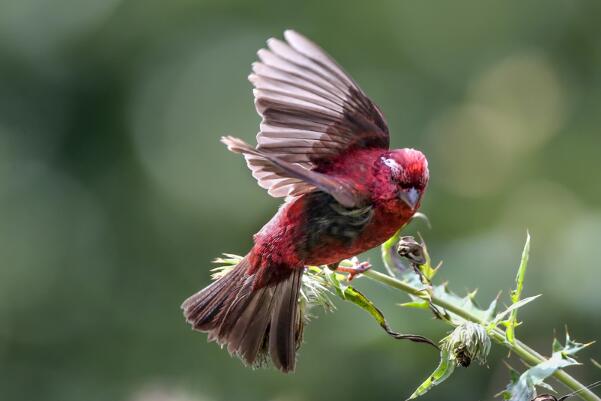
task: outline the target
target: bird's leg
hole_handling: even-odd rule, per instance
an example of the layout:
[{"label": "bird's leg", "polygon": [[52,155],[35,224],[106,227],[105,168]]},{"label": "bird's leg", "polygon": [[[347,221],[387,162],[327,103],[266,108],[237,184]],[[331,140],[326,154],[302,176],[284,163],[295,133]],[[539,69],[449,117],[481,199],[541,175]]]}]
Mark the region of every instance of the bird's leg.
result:
[{"label": "bird's leg", "polygon": [[373,266],[367,261],[359,262],[357,258],[352,258],[351,261],[354,264],[351,266],[343,266],[339,263],[341,262],[328,265],[328,268],[334,271],[341,272],[349,273],[348,277],[348,281],[352,281],[357,275],[364,273],[369,270]]}]

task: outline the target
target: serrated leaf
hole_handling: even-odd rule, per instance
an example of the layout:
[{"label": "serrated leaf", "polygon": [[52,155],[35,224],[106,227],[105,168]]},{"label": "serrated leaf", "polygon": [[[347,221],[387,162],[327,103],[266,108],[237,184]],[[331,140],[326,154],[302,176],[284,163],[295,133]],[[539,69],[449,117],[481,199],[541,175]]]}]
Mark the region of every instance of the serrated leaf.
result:
[{"label": "serrated leaf", "polygon": [[[425,308],[428,305],[422,302],[429,302],[431,298],[430,293],[447,302],[455,305],[467,311],[476,316],[482,321],[487,322],[491,320],[496,310],[498,299],[493,300],[489,306],[485,309],[480,308],[474,301],[472,296],[461,297],[449,291],[446,284],[428,286],[422,283],[418,275],[412,270],[403,265],[400,257],[396,251],[396,247],[401,238],[400,230],[381,246],[382,258],[385,266],[388,273],[394,277],[393,271],[400,271],[404,273],[399,278],[417,288],[422,289],[422,293],[417,296],[410,296],[412,301],[401,306]],[[453,314],[449,314],[458,325],[463,319]],[[428,274],[433,277],[438,268],[433,268],[430,266],[431,271]]]},{"label": "serrated leaf", "polygon": [[554,338],[552,344],[552,352],[557,352],[559,351],[564,348],[557,338]]},{"label": "serrated leaf", "polygon": [[[515,304],[519,302],[523,290],[524,280],[529,258],[530,246],[530,235],[528,232],[522,255],[521,260],[516,277],[516,288],[512,291],[510,295],[512,303]],[[515,329],[518,325],[517,318],[517,307],[511,313],[506,325],[506,332],[505,330],[506,340],[513,345],[515,342]]]},{"label": "serrated leaf", "polygon": [[527,370],[522,374],[517,382],[509,384],[505,392],[510,394],[509,401],[530,401],[536,396],[536,386],[541,386],[547,388],[551,387],[543,382],[558,370],[570,366],[580,364],[571,356],[591,344],[582,344],[571,340],[567,332],[565,345],[553,353],[550,358],[535,366]]},{"label": "serrated leaf", "polygon": [[422,240],[422,246],[425,258],[427,263],[417,266],[425,278],[430,282],[433,278],[439,269],[442,265],[442,262],[437,265],[436,267],[432,267],[431,260],[426,244]]},{"label": "serrated leaf", "polygon": [[489,306],[485,311],[484,309],[485,314],[485,318],[483,320],[484,322],[488,322],[492,320],[495,315],[497,308],[498,301],[500,293],[489,305]]},{"label": "serrated leaf", "polygon": [[453,356],[446,350],[441,350],[440,357],[440,361],[438,366],[434,372],[419,386],[409,398],[410,399],[414,399],[425,394],[426,393],[435,386],[440,384],[451,376],[456,366]]},{"label": "serrated leaf", "polygon": [[506,389],[502,391],[495,395],[495,397],[499,397],[500,396],[505,400],[509,400],[511,397],[511,392],[507,389],[512,385],[513,385],[518,382],[520,375],[521,374],[505,361],[504,362],[505,364],[509,370],[510,376],[510,383]]},{"label": "serrated leaf", "polygon": [[[540,297],[541,294],[526,298],[525,298],[513,304],[506,309],[502,312],[498,313],[493,320],[489,323],[488,328],[489,330],[501,323],[504,318],[508,315],[514,312],[518,309]],[[507,320],[503,324],[507,325],[509,324]]]},{"label": "serrated leaf", "polygon": [[567,355],[572,355],[589,346],[593,344],[595,342],[594,341],[587,343],[579,343],[571,339],[569,333],[566,328],[566,343],[564,347],[564,348],[559,351]]},{"label": "serrated leaf", "polygon": [[[497,303],[496,298],[486,309],[482,309],[474,300],[473,296],[468,295],[464,297],[462,297],[450,291],[445,283],[441,285],[434,285],[431,290],[433,295],[446,302],[454,305],[464,310],[469,311],[469,313],[475,316],[481,321],[486,322],[490,321],[496,310]],[[463,319],[451,313],[449,313],[453,321],[457,324],[463,321]]]}]

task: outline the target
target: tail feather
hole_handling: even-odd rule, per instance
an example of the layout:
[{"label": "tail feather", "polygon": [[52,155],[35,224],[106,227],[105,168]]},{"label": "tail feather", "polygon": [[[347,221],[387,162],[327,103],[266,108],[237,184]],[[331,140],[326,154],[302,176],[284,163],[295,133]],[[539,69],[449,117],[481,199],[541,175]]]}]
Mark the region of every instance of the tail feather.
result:
[{"label": "tail feather", "polygon": [[237,289],[240,277],[245,273],[241,270],[234,269],[229,273],[230,277],[226,280],[217,280],[204,289],[193,295],[182,304],[182,308],[185,312],[185,317],[195,330],[204,331],[208,331],[215,328],[218,321],[216,318],[219,314],[224,312],[224,306],[228,297],[232,293],[237,293]]},{"label": "tail feather", "polygon": [[294,370],[296,353],[302,336],[302,319],[298,306],[298,302],[303,269],[291,269],[289,275],[284,275],[275,283],[268,284],[259,288],[255,288],[255,274],[248,274],[249,266],[248,259],[244,258],[235,268],[209,286],[190,297],[182,305],[185,317],[195,330],[208,332],[210,341],[215,341],[222,346],[226,346],[230,354],[238,356],[247,364],[257,366],[267,359],[268,353],[277,368],[285,372]]},{"label": "tail feather", "polygon": [[[241,339],[239,344],[240,356],[251,365],[260,364],[266,356],[267,351],[268,337],[267,335],[269,328],[274,301],[274,288],[268,290],[272,293],[262,297],[253,318],[249,323],[244,334]],[[240,327],[241,332],[244,329]]]},{"label": "tail feather", "polygon": [[[254,340],[259,343],[266,331],[266,327],[270,322],[271,306],[265,303],[271,303],[272,294],[264,294],[267,292],[273,292],[273,288],[263,287],[250,294],[248,301],[244,306],[244,310],[236,314],[238,317],[229,331],[227,338],[228,344],[228,351],[231,353],[238,353],[243,350],[242,343],[246,336],[252,334],[251,329],[258,324],[260,328],[255,328],[256,335],[261,337]],[[255,355],[249,354],[250,359],[258,353],[258,348]],[[254,344],[249,344],[254,350]]]},{"label": "tail feather", "polygon": [[293,274],[290,280],[290,285],[286,285],[278,286],[276,296],[277,301],[273,309],[269,338],[269,351],[276,367],[285,372],[293,370],[295,365],[296,347],[296,340],[298,300],[301,276],[300,274]]}]

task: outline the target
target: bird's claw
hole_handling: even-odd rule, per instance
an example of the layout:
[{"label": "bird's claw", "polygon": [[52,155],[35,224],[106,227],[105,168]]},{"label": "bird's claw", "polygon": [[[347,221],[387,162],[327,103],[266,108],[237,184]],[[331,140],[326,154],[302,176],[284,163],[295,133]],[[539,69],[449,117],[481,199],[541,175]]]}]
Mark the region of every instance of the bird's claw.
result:
[{"label": "bird's claw", "polygon": [[349,267],[339,265],[336,270],[336,271],[349,273],[347,278],[350,283],[353,279],[357,276],[367,271],[373,267],[368,261],[360,262],[357,260],[352,260],[353,265]]}]

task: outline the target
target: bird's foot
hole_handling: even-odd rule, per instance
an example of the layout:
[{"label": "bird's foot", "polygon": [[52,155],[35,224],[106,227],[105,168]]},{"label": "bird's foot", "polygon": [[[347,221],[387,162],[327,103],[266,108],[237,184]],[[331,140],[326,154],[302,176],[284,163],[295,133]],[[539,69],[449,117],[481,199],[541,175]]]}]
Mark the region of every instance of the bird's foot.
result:
[{"label": "bird's foot", "polygon": [[351,261],[354,264],[351,266],[343,266],[338,264],[335,270],[339,272],[343,272],[348,273],[348,281],[352,281],[355,277],[367,271],[372,268],[372,266],[369,261],[359,262],[357,258],[352,258]]}]

